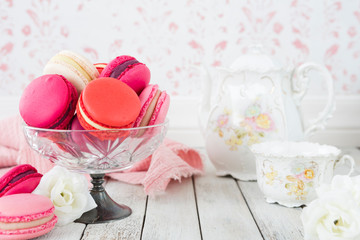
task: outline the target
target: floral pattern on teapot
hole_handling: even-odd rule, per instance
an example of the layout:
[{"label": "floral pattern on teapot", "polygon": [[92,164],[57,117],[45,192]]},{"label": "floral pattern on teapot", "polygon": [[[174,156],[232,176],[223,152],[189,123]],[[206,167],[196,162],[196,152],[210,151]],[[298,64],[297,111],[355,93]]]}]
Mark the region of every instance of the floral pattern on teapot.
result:
[{"label": "floral pattern on teapot", "polygon": [[217,132],[219,137],[224,138],[225,144],[228,145],[230,150],[234,151],[238,150],[238,146],[245,145],[250,145],[261,142],[261,139],[265,137],[268,132],[275,131],[276,127],[274,122],[269,112],[264,112],[260,105],[255,102],[247,108],[242,116],[238,116],[242,120],[237,127],[229,123],[231,118],[233,114],[232,111],[227,108],[224,108],[221,114],[217,116],[214,121],[211,122],[214,132]]},{"label": "floral pattern on teapot", "polygon": [[276,184],[275,181],[279,185],[283,186],[287,191],[287,195],[294,196],[296,200],[306,200],[308,193],[308,188],[312,188],[314,184],[315,172],[317,172],[318,164],[314,162],[309,162],[311,163],[306,165],[300,164],[292,167],[291,172],[292,174],[285,177],[286,181],[284,182],[278,172],[282,170],[277,170],[273,168],[275,167],[271,164],[266,167],[264,166],[263,176],[265,180],[266,178],[265,184],[270,185]]}]

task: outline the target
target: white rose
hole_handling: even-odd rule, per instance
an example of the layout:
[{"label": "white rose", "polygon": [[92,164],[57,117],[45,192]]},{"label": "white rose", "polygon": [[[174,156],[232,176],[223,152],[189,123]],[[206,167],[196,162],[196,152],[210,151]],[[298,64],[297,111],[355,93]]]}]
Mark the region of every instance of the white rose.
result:
[{"label": "white rose", "polygon": [[323,185],[317,189],[317,191],[319,198],[313,201],[306,207],[302,210],[301,218],[304,228],[304,240],[356,240],[360,239],[360,203],[358,198],[360,189],[358,187],[360,182],[358,178],[351,179],[346,176],[336,176],[330,185],[328,184]]},{"label": "white rose", "polygon": [[86,177],[82,174],[71,172],[64,168],[59,166],[56,166],[43,176],[39,184],[33,193],[42,195],[50,198],[55,207],[55,214],[58,218],[57,225],[65,225],[77,219],[85,212],[89,211],[97,206],[90,194],[88,188],[88,183]]}]

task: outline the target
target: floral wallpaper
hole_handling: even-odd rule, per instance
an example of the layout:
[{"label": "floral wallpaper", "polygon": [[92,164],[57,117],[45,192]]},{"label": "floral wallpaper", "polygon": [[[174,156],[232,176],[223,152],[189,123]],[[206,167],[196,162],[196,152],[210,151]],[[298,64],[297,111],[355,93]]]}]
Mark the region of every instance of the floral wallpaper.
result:
[{"label": "floral wallpaper", "polygon": [[[152,82],[157,83],[173,96],[198,96],[201,92],[201,73],[195,66],[207,66],[213,73],[216,66],[228,66],[240,55],[246,53],[252,43],[261,43],[267,53],[272,55],[284,64],[298,65],[306,61],[312,61],[325,65],[332,73],[337,95],[360,94],[360,1],[323,0],[319,1],[303,0],[211,0],[207,1],[195,0],[174,1],[160,0],[106,0],[102,1],[88,0],[31,0],[25,1],[5,0],[0,2],[0,96],[19,95],[24,87],[35,77],[41,75],[44,65],[54,54],[63,49],[67,49],[80,53],[94,62],[107,62],[118,55],[129,54],[148,65],[152,73]],[[325,93],[323,84],[320,80],[316,85],[315,93]]]}]

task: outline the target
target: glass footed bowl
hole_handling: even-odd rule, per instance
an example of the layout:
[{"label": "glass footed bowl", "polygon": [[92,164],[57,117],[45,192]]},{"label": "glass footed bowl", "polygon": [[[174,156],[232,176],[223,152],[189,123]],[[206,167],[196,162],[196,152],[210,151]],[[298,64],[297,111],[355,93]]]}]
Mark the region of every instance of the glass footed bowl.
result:
[{"label": "glass footed bowl", "polygon": [[97,204],[97,208],[85,213],[76,221],[83,223],[98,223],[107,222],[124,218],[131,214],[131,209],[126,206],[118,204],[109,197],[102,185],[104,181],[105,173],[120,171],[128,169],[136,162],[144,159],[149,156],[156,150],[163,140],[167,132],[169,121],[167,118],[164,123],[145,127],[108,130],[60,130],[36,128],[28,126],[24,124],[23,129],[26,139],[31,148],[54,163],[73,171],[90,174],[92,180],[93,188],[89,191]]}]

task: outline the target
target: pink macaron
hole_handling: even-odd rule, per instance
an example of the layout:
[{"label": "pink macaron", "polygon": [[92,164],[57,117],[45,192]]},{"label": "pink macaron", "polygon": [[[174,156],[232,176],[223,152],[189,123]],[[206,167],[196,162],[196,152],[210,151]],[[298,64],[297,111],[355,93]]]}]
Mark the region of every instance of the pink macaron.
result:
[{"label": "pink macaron", "polygon": [[53,129],[66,129],[74,114],[78,97],[77,91],[73,85],[66,79],[63,76],[55,74],[50,74],[41,76],[33,80],[24,90],[20,100],[19,110],[22,117],[26,124],[33,127]]},{"label": "pink macaron", "polygon": [[133,57],[124,55],[117,57],[107,64],[105,68],[101,71],[100,77],[110,77],[118,79],[125,83],[129,86],[139,95],[144,88],[149,84],[150,80],[150,71],[146,65],[138,61]]},{"label": "pink macaron", "polygon": [[26,193],[31,193],[38,185],[41,179],[42,174],[38,173],[35,168],[28,164],[23,164],[12,168],[7,172],[0,178],[0,197],[13,194]]},{"label": "pink macaron", "polygon": [[141,104],[141,108],[140,113],[135,122],[133,127],[140,127],[153,125],[160,124],[164,122],[169,108],[170,102],[170,98],[168,94],[164,91],[160,91],[158,85],[148,85],[141,93],[139,97]]},{"label": "pink macaron", "polygon": [[93,136],[92,135],[87,133],[83,127],[82,127],[78,118],[76,114],[75,115],[69,125],[69,130],[72,130],[70,134],[72,142],[75,143],[75,147],[78,147],[79,150],[84,152],[88,152],[89,150],[87,146],[87,144],[91,141],[87,141],[88,136],[89,137],[97,139]]},{"label": "pink macaron", "polygon": [[45,234],[52,230],[57,221],[57,217],[54,214],[54,206],[50,199],[44,196],[28,193],[10,195],[0,198],[0,239],[5,240],[10,240],[31,239]]}]

